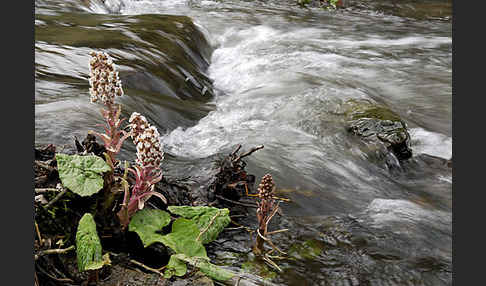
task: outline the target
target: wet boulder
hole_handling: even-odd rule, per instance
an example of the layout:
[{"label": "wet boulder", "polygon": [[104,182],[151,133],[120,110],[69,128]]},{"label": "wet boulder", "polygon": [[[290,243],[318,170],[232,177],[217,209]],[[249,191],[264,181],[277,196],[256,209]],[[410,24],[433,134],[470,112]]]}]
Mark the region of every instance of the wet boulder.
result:
[{"label": "wet boulder", "polygon": [[400,161],[408,159],[412,156],[411,142],[406,123],[399,118],[395,113],[386,107],[367,101],[350,100],[346,102],[347,130],[351,133],[359,137],[368,144],[380,145],[386,148],[382,148],[389,152]]}]

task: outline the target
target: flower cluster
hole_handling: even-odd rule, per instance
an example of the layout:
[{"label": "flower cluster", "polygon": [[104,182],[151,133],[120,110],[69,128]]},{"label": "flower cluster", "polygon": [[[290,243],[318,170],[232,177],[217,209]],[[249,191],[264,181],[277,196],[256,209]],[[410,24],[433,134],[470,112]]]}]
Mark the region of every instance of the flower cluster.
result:
[{"label": "flower cluster", "polygon": [[258,187],[258,196],[263,199],[267,200],[271,198],[275,189],[275,184],[271,175],[269,174],[265,174],[267,175],[263,176],[261,182]]},{"label": "flower cluster", "polygon": [[156,168],[160,166],[161,162],[164,158],[164,153],[162,150],[161,145],[159,141],[160,135],[156,127],[150,125],[145,117],[136,112],[133,112],[129,120],[129,125],[131,129],[131,134],[133,141],[136,146],[137,152],[137,157],[136,162],[139,166],[144,167],[154,167]]},{"label": "flower cluster", "polygon": [[258,223],[257,233],[258,233],[257,239],[253,249],[256,254],[262,254],[264,249],[264,240],[270,241],[266,237],[268,232],[267,230],[269,222],[275,214],[278,209],[278,204],[275,200],[273,196],[276,187],[272,177],[270,174],[266,174],[262,179],[258,187],[258,192],[257,197],[260,199],[257,202],[258,207],[256,212]]},{"label": "flower cluster", "polygon": [[267,173],[262,179],[258,187],[258,197],[260,200],[256,202],[258,206],[257,213],[257,218],[259,222],[260,228],[263,231],[267,226],[270,217],[275,208],[275,201],[273,197],[274,192],[276,188],[275,184],[271,175]]},{"label": "flower cluster", "polygon": [[93,51],[89,53],[91,57],[90,64],[90,77],[89,81],[90,87],[89,91],[91,96],[91,102],[96,102],[99,98],[106,105],[113,105],[115,96],[122,96],[124,93],[122,87],[121,81],[115,67],[113,61],[107,53],[103,52],[98,53]]}]

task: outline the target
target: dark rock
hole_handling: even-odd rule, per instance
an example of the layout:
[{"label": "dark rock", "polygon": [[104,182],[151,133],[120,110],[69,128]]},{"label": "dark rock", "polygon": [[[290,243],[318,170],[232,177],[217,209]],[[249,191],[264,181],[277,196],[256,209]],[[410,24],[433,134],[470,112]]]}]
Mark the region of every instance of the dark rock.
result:
[{"label": "dark rock", "polygon": [[[103,158],[104,158],[103,152],[104,153],[106,152],[106,148],[102,145],[98,143],[97,144],[96,137],[92,134],[87,134],[86,138],[81,142],[82,146],[87,153],[92,153]],[[76,147],[78,148],[82,147],[77,144],[76,145]],[[74,142],[76,143],[77,140]]]},{"label": "dark rock", "polygon": [[399,121],[384,120],[373,118],[362,118],[351,121],[348,129],[350,132],[367,140],[378,142],[378,140],[382,142],[388,150],[392,151],[398,160],[406,160],[412,156],[412,151],[410,147],[410,136],[405,124]]},{"label": "dark rock", "polygon": [[44,161],[50,160],[54,158],[56,152],[56,148],[54,145],[50,144],[46,146],[45,146],[42,148],[34,148],[35,156],[35,160]]},{"label": "dark rock", "polygon": [[[348,126],[347,128],[349,132],[362,138],[367,143],[382,145],[396,157],[400,161],[408,159],[412,156],[412,150],[410,147],[410,135],[407,129],[407,125],[394,112],[387,108],[368,101],[363,101],[351,100],[347,102],[348,107],[346,113],[348,117]],[[387,158],[387,162],[392,161]]]}]

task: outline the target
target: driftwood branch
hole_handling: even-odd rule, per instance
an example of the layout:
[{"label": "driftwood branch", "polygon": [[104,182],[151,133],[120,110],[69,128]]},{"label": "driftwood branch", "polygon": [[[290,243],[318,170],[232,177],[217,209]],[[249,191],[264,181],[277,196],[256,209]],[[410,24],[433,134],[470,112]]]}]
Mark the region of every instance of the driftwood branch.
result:
[{"label": "driftwood branch", "polygon": [[[261,146],[254,147],[245,153],[242,154],[237,157],[233,160],[233,163],[237,163],[238,162],[243,158],[250,155],[256,151],[264,148],[264,145],[259,145]],[[238,148],[235,152],[239,150],[240,148]],[[241,145],[239,146],[241,147]]]},{"label": "driftwood branch", "polygon": [[243,145],[239,144],[236,149],[236,150],[231,153],[231,157],[235,157],[237,153],[238,153],[242,146]]}]

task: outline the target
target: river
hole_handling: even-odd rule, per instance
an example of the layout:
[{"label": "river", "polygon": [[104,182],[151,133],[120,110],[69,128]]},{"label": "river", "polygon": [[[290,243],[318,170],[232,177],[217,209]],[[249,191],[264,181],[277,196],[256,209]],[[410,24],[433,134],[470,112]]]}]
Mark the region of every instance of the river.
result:
[{"label": "river", "polygon": [[[305,263],[289,262],[282,265],[291,270],[273,280],[284,285],[337,285],[343,281],[351,285],[452,285],[452,169],[424,160],[424,154],[446,159],[452,158],[452,24],[450,20],[410,18],[400,14],[378,11],[376,6],[359,5],[334,11],[315,8],[301,9],[292,1],[247,1],[125,0],[85,1],[35,0],[35,144],[73,144],[73,135],[83,139],[86,132],[102,122],[98,106],[88,101],[89,50],[103,50],[113,56],[120,72],[126,95],[119,99],[126,117],[134,111],[144,114],[161,131],[166,157],[163,167],[173,176],[196,175],[200,168],[209,168],[215,155],[226,154],[240,144],[246,149],[259,145],[266,146],[248,158],[247,170],[258,178],[271,172],[281,195],[288,197],[293,201],[282,206],[283,211],[296,225],[303,225],[309,233],[291,234],[287,239],[303,242],[311,233],[322,233],[324,226],[332,226],[357,237],[366,232],[366,246],[353,244],[352,251],[339,246],[326,250]],[[343,102],[350,99],[366,99],[389,107],[408,124],[412,142],[413,157],[402,172],[393,172],[371,160],[355,138],[346,132],[344,118],[340,112]],[[126,143],[121,155],[125,158],[133,158],[134,147]],[[435,5],[450,1],[418,1]]]}]

